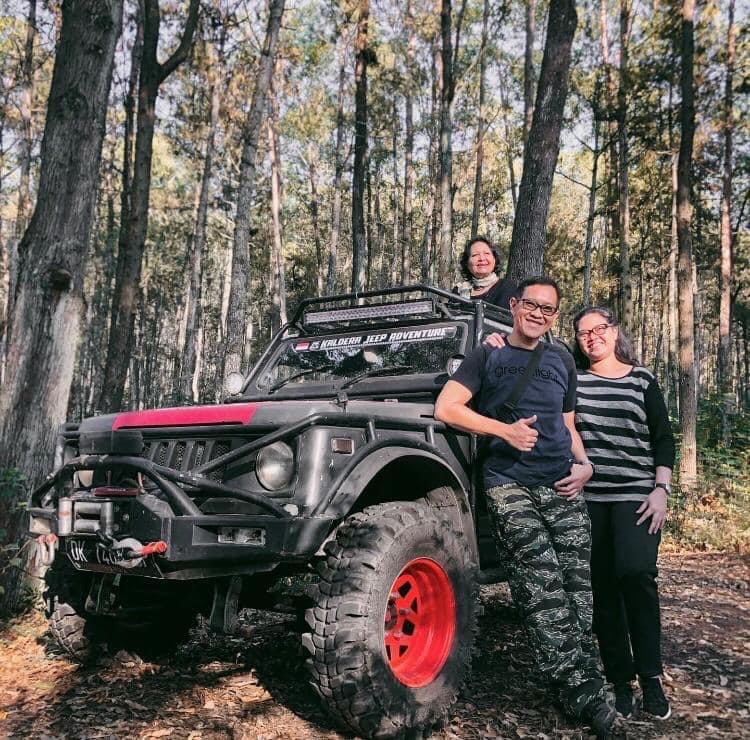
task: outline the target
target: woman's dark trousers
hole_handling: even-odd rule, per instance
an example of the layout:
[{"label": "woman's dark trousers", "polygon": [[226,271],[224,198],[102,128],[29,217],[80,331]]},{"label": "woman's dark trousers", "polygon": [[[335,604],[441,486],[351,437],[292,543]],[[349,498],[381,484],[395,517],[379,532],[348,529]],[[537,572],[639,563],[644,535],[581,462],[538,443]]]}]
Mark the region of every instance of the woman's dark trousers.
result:
[{"label": "woman's dark trousers", "polygon": [[624,501],[620,502],[587,502],[591,521],[592,547],[591,573],[594,602],[593,622],[607,679],[613,683],[631,681],[635,676],[650,677],[659,675],[663,672],[660,645],[661,634],[656,562],[661,533],[648,534],[650,519],[636,526],[639,515],[635,512],[643,502]]}]

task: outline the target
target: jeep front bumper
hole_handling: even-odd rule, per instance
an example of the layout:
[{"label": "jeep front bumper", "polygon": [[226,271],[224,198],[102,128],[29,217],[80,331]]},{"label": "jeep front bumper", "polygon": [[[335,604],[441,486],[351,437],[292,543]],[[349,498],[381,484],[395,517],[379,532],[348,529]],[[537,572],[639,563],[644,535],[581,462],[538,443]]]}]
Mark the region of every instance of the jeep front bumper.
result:
[{"label": "jeep front bumper", "polygon": [[[281,505],[266,495],[232,488],[199,475],[177,471],[136,456],[103,454],[80,456],[69,461],[48,477],[44,484],[31,494],[29,509],[29,529],[32,536],[57,535],[65,552],[78,569],[106,572],[122,572],[127,568],[131,574],[176,579],[191,579],[250,573],[268,570],[283,562],[305,562],[317,551],[335,522],[329,518],[297,516],[293,504]],[[138,479],[151,481],[149,490],[142,486],[128,487],[103,486],[73,489],[71,482],[75,473],[82,470],[128,472]],[[182,486],[207,494],[239,500],[252,505],[258,513],[203,514]],[[122,558],[127,542],[140,544],[163,542],[166,546],[164,553],[149,555],[134,568]]]}]

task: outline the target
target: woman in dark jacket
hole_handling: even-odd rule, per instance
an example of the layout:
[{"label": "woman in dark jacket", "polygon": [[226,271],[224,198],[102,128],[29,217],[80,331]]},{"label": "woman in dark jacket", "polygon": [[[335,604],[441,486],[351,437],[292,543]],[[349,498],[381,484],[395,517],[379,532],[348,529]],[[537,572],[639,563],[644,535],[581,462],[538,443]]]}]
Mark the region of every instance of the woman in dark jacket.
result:
[{"label": "woman in dark jacket", "polygon": [[503,308],[509,309],[509,300],[514,294],[517,286],[516,282],[507,278],[501,278],[497,275],[500,268],[500,255],[498,249],[490,240],[483,236],[476,236],[467,242],[461,257],[460,262],[462,273],[466,280],[455,287],[453,291],[463,296],[484,301]]}]

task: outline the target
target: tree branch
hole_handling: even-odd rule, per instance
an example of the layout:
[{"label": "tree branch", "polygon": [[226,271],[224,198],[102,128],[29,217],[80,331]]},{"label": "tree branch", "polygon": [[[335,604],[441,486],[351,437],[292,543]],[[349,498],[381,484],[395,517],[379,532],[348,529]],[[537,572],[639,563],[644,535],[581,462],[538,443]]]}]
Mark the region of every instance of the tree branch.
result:
[{"label": "tree branch", "polygon": [[591,189],[590,185],[585,184],[577,180],[571,176],[560,170],[556,168],[555,173],[557,175],[559,175],[573,183],[583,188],[588,191],[592,190]]},{"label": "tree branch", "polygon": [[461,6],[457,17],[456,28],[453,52],[453,56],[451,63],[453,72],[452,77],[453,81],[451,95],[453,95],[455,91],[456,65],[458,58],[460,43],[460,37],[463,20],[467,3],[467,0],[462,0]]},{"label": "tree branch", "polygon": [[160,84],[186,59],[192,44],[193,37],[197,26],[200,7],[200,0],[190,0],[190,3],[184,29],[178,46],[172,54],[164,63],[159,65],[158,82]]}]

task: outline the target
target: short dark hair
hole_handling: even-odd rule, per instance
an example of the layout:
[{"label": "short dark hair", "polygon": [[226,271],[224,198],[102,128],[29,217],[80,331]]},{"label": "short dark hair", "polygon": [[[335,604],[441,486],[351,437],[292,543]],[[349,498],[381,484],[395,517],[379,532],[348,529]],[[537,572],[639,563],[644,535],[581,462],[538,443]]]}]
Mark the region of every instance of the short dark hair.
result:
[{"label": "short dark hair", "polygon": [[542,285],[551,287],[556,291],[558,307],[562,297],[561,290],[557,282],[552,278],[545,276],[533,276],[525,279],[518,284],[515,293],[515,298],[519,299],[523,296],[524,290],[528,287],[536,285]]},{"label": "short dark hair", "polygon": [[589,368],[591,362],[581,349],[575,334],[577,333],[579,324],[582,318],[593,313],[598,314],[610,325],[619,328],[614,350],[615,357],[621,362],[630,365],[637,365],[638,361],[633,348],[631,340],[617,321],[612,311],[608,308],[600,306],[589,306],[579,311],[573,318],[574,342],[573,355],[577,366],[583,369]]},{"label": "short dark hair", "polygon": [[476,235],[467,241],[460,259],[460,266],[462,274],[469,281],[473,276],[469,269],[469,262],[471,247],[476,243],[481,242],[487,244],[495,259],[495,263],[494,272],[497,273],[500,269],[501,255],[496,245],[488,238],[482,235]]}]

